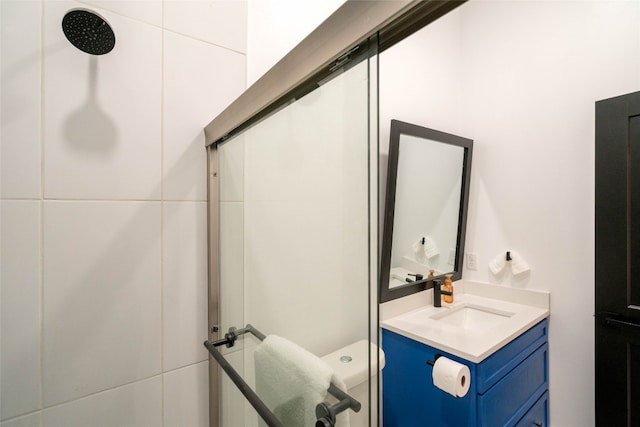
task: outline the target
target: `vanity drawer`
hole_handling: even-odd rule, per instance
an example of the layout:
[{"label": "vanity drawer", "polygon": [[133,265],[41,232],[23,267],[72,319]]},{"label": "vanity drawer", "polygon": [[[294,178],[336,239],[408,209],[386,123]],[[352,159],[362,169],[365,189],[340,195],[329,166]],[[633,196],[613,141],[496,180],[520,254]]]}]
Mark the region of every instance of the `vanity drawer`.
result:
[{"label": "vanity drawer", "polygon": [[529,411],[525,415],[516,425],[516,427],[544,427],[548,426],[548,392],[545,392]]},{"label": "vanity drawer", "polygon": [[547,376],[548,350],[548,344],[545,343],[526,359],[485,393],[478,396],[478,420],[480,426],[512,426],[522,417],[522,413],[527,411],[540,397],[547,390],[548,380]]},{"label": "vanity drawer", "polygon": [[544,319],[495,353],[484,360],[477,366],[476,381],[477,392],[482,395],[492,386],[511,371],[515,367],[528,357],[534,350],[547,341],[547,330],[548,320]]}]

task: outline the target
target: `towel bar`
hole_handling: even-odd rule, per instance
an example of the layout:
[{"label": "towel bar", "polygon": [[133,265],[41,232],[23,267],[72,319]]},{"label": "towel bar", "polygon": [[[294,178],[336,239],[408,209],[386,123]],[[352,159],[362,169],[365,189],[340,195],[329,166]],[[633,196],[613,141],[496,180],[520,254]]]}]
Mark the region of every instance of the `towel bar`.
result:
[{"label": "towel bar", "polygon": [[218,351],[216,347],[225,344],[232,343],[227,347],[231,347],[235,341],[234,337],[232,342],[228,340],[227,335],[233,332],[230,329],[229,333],[225,335],[225,339],[212,342],[207,340],[203,343],[210,353],[236,386],[267,424],[270,427],[284,427],[277,417],[274,415],[258,396],[227,361],[222,354]]},{"label": "towel bar", "polygon": [[[254,391],[248,385],[217,349],[217,347],[224,345],[228,348],[233,347],[239,336],[249,332],[261,341],[267,337],[248,323],[244,328],[238,329],[234,327],[230,327],[223,339],[213,341],[205,340],[204,345],[220,366],[227,374],[236,386],[247,399],[269,427],[284,427],[278,419],[269,409]],[[334,427],[336,420],[336,415],[350,408],[355,412],[359,412],[361,408],[361,403],[331,383],[327,391],[339,400],[336,404],[330,405],[325,402],[319,403],[316,407],[316,427]]]}]

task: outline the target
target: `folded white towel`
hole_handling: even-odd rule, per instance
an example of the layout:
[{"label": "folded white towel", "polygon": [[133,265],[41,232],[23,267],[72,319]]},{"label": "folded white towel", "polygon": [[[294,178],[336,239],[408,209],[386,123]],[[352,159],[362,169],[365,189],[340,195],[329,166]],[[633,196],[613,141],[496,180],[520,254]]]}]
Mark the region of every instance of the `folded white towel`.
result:
[{"label": "folded white towel", "polygon": [[[258,395],[285,427],[314,426],[316,421],[315,410],[316,405],[327,399],[328,389],[331,381],[339,388],[346,391],[344,383],[334,375],[332,368],[325,362],[313,354],[284,338],[270,334],[257,347],[254,354],[256,378],[256,391]],[[348,427],[348,413],[345,411],[337,416],[337,426]],[[266,425],[261,421],[260,425]]]},{"label": "folded white towel", "polygon": [[424,250],[425,256],[430,259],[439,254],[439,251],[437,246],[432,238],[428,236],[425,237]]},{"label": "folded white towel", "polygon": [[412,244],[412,249],[416,255],[420,253],[423,249],[422,237]]},{"label": "folded white towel", "polygon": [[506,253],[504,252],[499,253],[494,259],[489,262],[489,267],[491,271],[494,275],[498,275],[499,273],[503,271],[506,265]]},{"label": "folded white towel", "polygon": [[412,249],[416,255],[423,251],[425,256],[429,259],[439,254],[439,250],[438,250],[437,246],[432,238],[428,236],[426,236],[419,239],[412,244]]},{"label": "folded white towel", "polygon": [[527,262],[522,258],[520,254],[512,250],[510,254],[512,260],[510,261],[511,265],[511,268],[513,275],[518,275],[530,271],[530,268]]}]

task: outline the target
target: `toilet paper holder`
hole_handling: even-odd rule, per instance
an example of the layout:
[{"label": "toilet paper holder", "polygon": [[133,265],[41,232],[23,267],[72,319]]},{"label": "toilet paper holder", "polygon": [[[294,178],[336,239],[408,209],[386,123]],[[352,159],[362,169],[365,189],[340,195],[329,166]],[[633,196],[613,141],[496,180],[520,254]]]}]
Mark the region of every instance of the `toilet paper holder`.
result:
[{"label": "toilet paper holder", "polygon": [[442,354],[436,354],[433,360],[429,360],[425,363],[433,367],[438,358],[442,357]]}]

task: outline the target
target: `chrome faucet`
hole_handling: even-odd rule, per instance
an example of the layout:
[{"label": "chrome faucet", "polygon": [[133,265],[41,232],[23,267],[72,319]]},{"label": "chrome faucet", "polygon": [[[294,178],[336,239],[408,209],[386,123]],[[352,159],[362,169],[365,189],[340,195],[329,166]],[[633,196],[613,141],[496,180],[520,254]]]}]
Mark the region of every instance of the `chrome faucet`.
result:
[{"label": "chrome faucet", "polygon": [[437,279],[431,278],[424,279],[422,274],[408,274],[411,276],[415,276],[417,279],[406,278],[405,281],[414,284],[424,284],[426,290],[433,289],[433,307],[442,307],[442,295],[452,296],[453,292],[448,291],[444,291],[441,289],[442,285],[442,281]]}]

